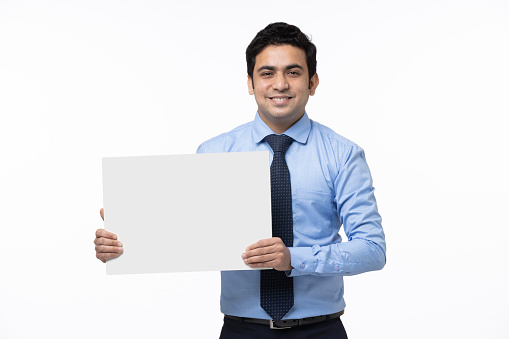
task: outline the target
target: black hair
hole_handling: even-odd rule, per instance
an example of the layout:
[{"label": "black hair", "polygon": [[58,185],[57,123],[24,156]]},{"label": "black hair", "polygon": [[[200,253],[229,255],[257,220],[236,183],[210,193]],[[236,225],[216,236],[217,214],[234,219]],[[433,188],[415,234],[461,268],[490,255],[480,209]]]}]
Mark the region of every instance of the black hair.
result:
[{"label": "black hair", "polygon": [[256,58],[257,55],[263,51],[267,46],[290,45],[302,49],[305,53],[309,76],[309,80],[316,72],[316,67],[317,63],[316,58],[316,47],[307,36],[296,26],[281,22],[279,22],[270,24],[260,31],[257,34],[246,49],[247,73],[253,80],[253,75]]}]

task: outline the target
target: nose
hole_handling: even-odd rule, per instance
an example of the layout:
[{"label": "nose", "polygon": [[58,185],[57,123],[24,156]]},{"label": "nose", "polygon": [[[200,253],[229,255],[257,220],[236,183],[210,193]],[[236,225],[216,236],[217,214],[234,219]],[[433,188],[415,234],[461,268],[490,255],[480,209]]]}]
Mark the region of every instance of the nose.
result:
[{"label": "nose", "polygon": [[272,85],[273,89],[279,91],[284,91],[288,89],[288,83],[284,73],[280,72],[277,72]]}]

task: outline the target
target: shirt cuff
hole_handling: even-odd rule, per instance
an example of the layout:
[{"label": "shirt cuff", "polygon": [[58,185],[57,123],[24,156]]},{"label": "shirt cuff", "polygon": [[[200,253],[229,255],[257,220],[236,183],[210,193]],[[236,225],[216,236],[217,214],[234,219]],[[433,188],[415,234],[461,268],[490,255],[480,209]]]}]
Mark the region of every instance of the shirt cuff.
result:
[{"label": "shirt cuff", "polygon": [[312,247],[288,247],[291,255],[291,264],[293,268],[291,271],[287,271],[287,276],[292,277],[313,274],[315,270],[316,255],[321,251],[320,246],[316,245]]}]

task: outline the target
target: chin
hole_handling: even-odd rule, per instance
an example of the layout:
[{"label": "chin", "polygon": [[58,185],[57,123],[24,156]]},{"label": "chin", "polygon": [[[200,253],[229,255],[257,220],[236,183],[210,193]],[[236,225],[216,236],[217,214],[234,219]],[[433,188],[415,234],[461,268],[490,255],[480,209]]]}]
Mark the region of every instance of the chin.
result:
[{"label": "chin", "polygon": [[270,111],[262,114],[267,119],[276,123],[283,123],[294,122],[299,119],[301,115],[300,114],[296,114],[293,112],[278,112]]},{"label": "chin", "polygon": [[295,116],[295,114],[287,112],[274,112],[270,114],[273,118],[280,119],[287,119],[293,117],[291,116]]}]

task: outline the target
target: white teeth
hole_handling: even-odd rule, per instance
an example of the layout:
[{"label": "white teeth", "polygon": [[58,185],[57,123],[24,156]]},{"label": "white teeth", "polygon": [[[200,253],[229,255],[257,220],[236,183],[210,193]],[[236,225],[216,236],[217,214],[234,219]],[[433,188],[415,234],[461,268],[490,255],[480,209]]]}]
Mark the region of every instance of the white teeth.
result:
[{"label": "white teeth", "polygon": [[284,101],[290,99],[288,98],[274,98],[271,100],[280,101]]}]

